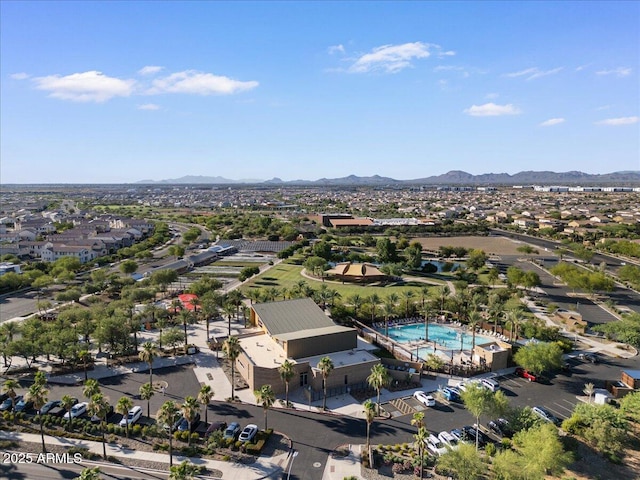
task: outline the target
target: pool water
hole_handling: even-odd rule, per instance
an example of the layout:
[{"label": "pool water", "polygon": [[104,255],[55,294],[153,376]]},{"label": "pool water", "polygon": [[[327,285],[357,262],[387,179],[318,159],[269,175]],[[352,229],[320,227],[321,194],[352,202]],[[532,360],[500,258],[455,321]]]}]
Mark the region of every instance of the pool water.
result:
[{"label": "pool water", "polygon": [[[458,331],[452,328],[437,324],[429,323],[428,330],[429,341],[434,341],[438,343],[438,348],[449,349],[460,349],[461,341],[460,335],[462,335],[462,349],[469,350],[472,348],[473,340],[472,334]],[[388,328],[388,336],[397,342],[403,344],[418,340],[425,341],[425,328],[424,323],[419,323],[415,324],[395,326]],[[476,334],[476,344],[483,343],[491,340],[489,338]],[[384,327],[376,329],[381,333],[385,333]],[[432,347],[425,348],[425,350],[433,351]]]}]

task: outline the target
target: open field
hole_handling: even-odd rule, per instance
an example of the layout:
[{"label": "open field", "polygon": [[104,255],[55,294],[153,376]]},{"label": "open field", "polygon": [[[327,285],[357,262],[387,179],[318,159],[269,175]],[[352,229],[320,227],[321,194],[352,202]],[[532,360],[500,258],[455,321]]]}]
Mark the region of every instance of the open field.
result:
[{"label": "open field", "polygon": [[516,249],[524,243],[515,241],[502,237],[472,236],[466,237],[439,237],[417,238],[411,240],[420,242],[424,249],[437,251],[440,246],[446,246],[470,248],[479,249],[490,255],[522,255]]},{"label": "open field", "polygon": [[[297,283],[303,280],[311,287],[317,290],[324,283],[319,279],[309,278],[302,275],[303,267],[297,265],[279,264],[261,275],[254,278],[240,289],[245,293],[251,289],[276,288],[281,290],[285,288],[289,291],[293,289]],[[422,286],[427,286],[434,290],[441,282],[429,279],[429,283],[417,281],[411,281],[401,284],[394,283],[384,286],[351,284],[325,280],[324,284],[338,292],[343,300],[355,294],[366,297],[375,293],[383,299],[391,293],[395,293],[401,296],[403,291],[412,290],[418,295]],[[435,296],[435,291],[430,294]]]}]

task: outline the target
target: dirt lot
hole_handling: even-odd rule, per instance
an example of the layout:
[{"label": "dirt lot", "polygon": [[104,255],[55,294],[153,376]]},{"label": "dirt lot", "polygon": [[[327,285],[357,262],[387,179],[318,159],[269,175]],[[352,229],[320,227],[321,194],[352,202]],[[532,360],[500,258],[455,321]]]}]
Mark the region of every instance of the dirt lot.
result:
[{"label": "dirt lot", "polygon": [[417,238],[411,240],[420,242],[424,249],[437,251],[440,246],[444,246],[461,247],[479,249],[490,255],[492,254],[499,255],[523,255],[516,249],[524,244],[523,243],[502,237],[472,236],[466,237],[439,237]]}]

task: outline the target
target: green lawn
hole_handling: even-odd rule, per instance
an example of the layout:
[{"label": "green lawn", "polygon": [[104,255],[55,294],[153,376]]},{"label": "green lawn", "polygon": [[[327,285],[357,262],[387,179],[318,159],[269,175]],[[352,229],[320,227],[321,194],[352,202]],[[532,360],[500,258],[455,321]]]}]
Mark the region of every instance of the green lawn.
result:
[{"label": "green lawn", "polygon": [[[313,289],[318,290],[322,284],[322,281],[308,278],[301,276],[302,266],[287,264],[280,264],[259,275],[252,279],[240,289],[245,293],[251,289],[274,288],[281,289],[285,288],[289,291],[294,288],[295,284],[303,280]],[[337,290],[343,300],[355,294],[366,297],[376,293],[383,299],[392,293],[396,293],[401,299],[403,291],[413,290],[415,294],[413,300],[416,301],[420,299],[420,288],[427,285],[431,291],[431,296],[435,296],[435,290],[438,286],[415,281],[407,282],[401,285],[391,284],[383,287],[377,286],[370,286],[337,282],[333,281],[326,281],[324,282],[329,288]]]}]

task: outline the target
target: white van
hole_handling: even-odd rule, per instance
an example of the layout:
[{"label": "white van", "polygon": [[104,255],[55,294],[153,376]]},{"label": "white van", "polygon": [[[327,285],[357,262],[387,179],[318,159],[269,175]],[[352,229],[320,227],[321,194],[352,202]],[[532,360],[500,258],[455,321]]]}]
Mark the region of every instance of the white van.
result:
[{"label": "white van", "polygon": [[123,417],[120,422],[119,425],[122,427],[126,426],[127,424],[132,425],[136,423],[140,419],[142,415],[142,407],[138,406],[134,406],[133,408],[129,410],[127,416]]},{"label": "white van", "polygon": [[485,378],[481,380],[481,385],[495,393],[496,392],[500,389],[499,383],[496,381],[491,379]]}]

